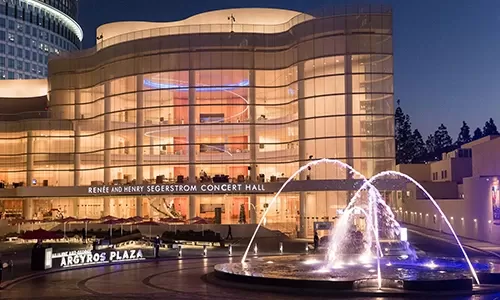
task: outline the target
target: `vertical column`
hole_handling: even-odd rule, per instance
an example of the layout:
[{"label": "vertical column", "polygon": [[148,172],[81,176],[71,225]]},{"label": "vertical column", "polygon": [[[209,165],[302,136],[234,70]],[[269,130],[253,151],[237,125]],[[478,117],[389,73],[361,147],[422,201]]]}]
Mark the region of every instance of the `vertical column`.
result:
[{"label": "vertical column", "polygon": [[[150,146],[149,148],[150,162],[153,158],[154,152],[154,139],[155,138],[151,137],[149,139],[149,144]],[[149,168],[149,178],[151,179],[155,179],[154,170],[154,168],[152,164]]]},{"label": "vertical column", "polygon": [[[346,150],[347,164],[353,166],[353,120],[352,116],[353,112],[352,86],[352,55],[346,55],[344,59],[345,87],[345,123],[346,133],[345,131],[346,141]],[[348,179],[353,176],[348,173]]]},{"label": "vertical column", "polygon": [[104,197],[103,200],[103,216],[107,216],[111,214],[110,209],[110,203],[111,199],[108,197]]},{"label": "vertical column", "polygon": [[[81,172],[80,174],[81,166],[81,128],[80,124],[81,114],[81,105],[80,107],[81,99],[80,89],[75,89],[74,100],[74,118],[73,122],[74,136],[74,180],[74,186],[80,186],[81,182]],[[73,214],[75,217],[79,217],[80,198],[75,198],[73,202]]]},{"label": "vertical column", "polygon": [[27,134],[27,146],[26,150],[27,160],[26,170],[27,168],[26,179],[26,185],[28,186],[32,186],[33,181],[34,163],[34,159],[33,155],[35,137],[32,131],[28,131]]},{"label": "vertical column", "polygon": [[136,216],[144,217],[143,216],[143,197],[136,197]]},{"label": "vertical column", "polygon": [[[143,168],[144,160],[144,109],[143,111],[144,105],[143,84],[143,74],[137,75],[136,90],[136,156],[136,184],[143,184],[144,180],[144,166]],[[143,197],[136,197],[136,216],[143,216]]]},{"label": "vertical column", "polygon": [[111,152],[110,148],[112,147],[111,142],[111,114],[110,116],[111,110],[111,98],[110,100],[111,88],[109,81],[104,84],[104,131],[105,129],[104,138],[104,184],[107,185],[111,182]]},{"label": "vertical column", "polygon": [[[80,139],[81,133],[79,121],[75,119],[74,124],[74,152],[74,186],[80,186],[80,182],[81,174],[80,176],[81,162],[81,143]],[[80,198],[76,198],[72,201],[73,209],[73,214],[75,217],[79,217]]]},{"label": "vertical column", "polygon": [[[189,144],[188,148],[189,180],[190,183],[195,183],[196,171],[196,143],[195,145],[196,137],[195,127],[196,121],[196,85],[195,70],[189,70],[189,85],[188,106],[189,122],[188,129],[189,127],[188,140]],[[194,195],[189,195],[189,218],[192,218],[196,217],[196,199]]]},{"label": "vertical column", "polygon": [[[305,137],[306,139],[305,116],[305,100],[304,67],[304,63],[302,62],[297,65],[297,74],[298,84],[297,88],[298,102],[298,127],[299,149],[299,167],[302,167],[307,164],[307,159],[306,144]],[[299,192],[299,207],[300,211],[299,222],[299,238],[306,238],[306,225],[307,207],[306,203],[307,195],[305,192]],[[307,174],[305,171],[300,173],[299,180],[307,180]]]},{"label": "vertical column", "polygon": [[34,200],[31,198],[26,198],[24,199],[23,200],[23,218],[27,220],[29,220],[33,219],[34,209]]},{"label": "vertical column", "polygon": [[75,92],[75,103],[74,110],[75,114],[73,123],[74,129],[74,186],[80,186],[80,182],[81,176],[80,172],[81,168],[81,137],[80,139],[81,134],[80,125],[81,113],[81,109],[80,102],[81,104],[80,94],[80,90],[76,89]]},{"label": "vertical column", "polygon": [[144,109],[144,100],[142,91],[143,89],[143,75],[137,75],[137,81],[136,104],[136,159],[136,180],[137,184],[143,184],[144,176],[143,170],[144,158]]},{"label": "vertical column", "polygon": [[[27,168],[26,179],[26,186],[32,186],[33,179],[34,165],[34,159],[33,155],[34,145],[34,135],[32,131],[27,131],[27,146],[26,151],[27,159],[26,170]],[[23,217],[26,219],[33,219],[34,207],[34,200],[30,198],[23,199]]]},{"label": "vertical column", "polygon": [[[250,179],[255,182],[257,178],[257,159],[258,139],[256,129],[256,100],[255,93],[256,73],[254,67],[254,57],[252,57],[252,61],[251,68],[249,72],[249,85],[248,98],[249,106],[250,128],[250,135],[249,139],[250,143]],[[249,201],[250,223],[254,224],[257,223],[257,217],[256,206],[257,194],[251,194]]]},{"label": "vertical column", "polygon": [[[349,165],[354,167],[353,152],[353,109],[352,86],[352,55],[345,55],[344,60],[345,86],[345,122],[346,150],[346,163]],[[354,195],[354,191],[347,191],[346,206],[349,201]],[[346,170],[346,179],[353,179],[353,174]]]}]

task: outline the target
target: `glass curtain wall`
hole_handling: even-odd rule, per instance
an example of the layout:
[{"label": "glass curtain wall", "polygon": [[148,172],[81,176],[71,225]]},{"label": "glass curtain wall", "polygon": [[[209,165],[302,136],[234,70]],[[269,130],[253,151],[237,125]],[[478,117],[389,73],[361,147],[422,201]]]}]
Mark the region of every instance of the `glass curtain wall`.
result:
[{"label": "glass curtain wall", "polygon": [[[6,148],[11,138],[22,140],[11,150],[16,159],[3,162],[13,166],[0,170],[8,177],[23,179],[29,177],[50,178],[49,184],[67,185],[116,184],[152,182],[206,182],[284,181],[311,159],[330,158],[346,162],[368,177],[394,166],[392,33],[391,14],[381,9],[370,9],[324,15],[294,23],[293,30],[283,31],[283,26],[245,25],[231,33],[228,26],[220,25],[205,25],[164,29],[170,34],[162,36],[150,34],[133,42],[136,47],[117,44],[85,56],[51,61],[50,93],[53,122],[45,132],[32,130],[1,136],[2,148]],[[318,219],[335,217],[337,209],[345,206],[349,194],[342,192],[324,192],[307,195],[307,209],[301,217]],[[346,171],[333,166],[317,165],[310,172],[311,179],[348,179]],[[31,146],[35,155],[33,175],[26,174],[27,150]],[[195,204],[196,211],[203,204],[220,204],[221,199],[208,197]],[[255,197],[249,201],[259,212],[263,207]],[[28,132],[37,137],[33,145],[29,146]],[[185,201],[199,201],[180,197]]]}]

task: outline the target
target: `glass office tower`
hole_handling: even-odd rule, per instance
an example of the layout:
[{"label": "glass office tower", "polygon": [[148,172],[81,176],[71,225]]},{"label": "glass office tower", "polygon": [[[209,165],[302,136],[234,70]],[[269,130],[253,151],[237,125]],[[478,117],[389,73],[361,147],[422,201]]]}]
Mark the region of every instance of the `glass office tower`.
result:
[{"label": "glass office tower", "polygon": [[78,7],[78,0],[0,0],[0,79],[24,79],[45,78],[48,74],[47,64],[49,56],[58,55],[62,52],[80,49],[83,32],[77,21]]}]

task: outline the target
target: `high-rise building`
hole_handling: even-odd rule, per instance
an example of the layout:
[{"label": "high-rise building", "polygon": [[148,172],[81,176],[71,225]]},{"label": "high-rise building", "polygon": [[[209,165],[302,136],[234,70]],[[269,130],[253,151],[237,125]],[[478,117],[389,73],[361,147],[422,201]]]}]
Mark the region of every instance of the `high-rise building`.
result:
[{"label": "high-rise building", "polygon": [[[191,217],[215,218],[224,223],[240,222],[241,211],[247,212],[249,223],[258,220],[283,183],[290,178],[295,179],[279,197],[267,217],[267,225],[292,232],[299,228],[302,235],[311,235],[314,222],[333,220],[348,201],[357,181],[381,171],[393,169],[395,161],[393,99],[392,13],[388,7],[373,6],[353,9],[326,10],[317,15],[277,9],[233,9],[203,13],[181,21],[165,23],[137,22],[120,22],[103,25],[97,29],[98,43],[94,49],[63,54],[49,62],[48,93],[50,101],[47,112],[35,115],[12,111],[17,118],[1,123],[0,130],[0,179],[20,187],[0,194],[18,214],[31,218],[55,209],[72,216],[93,218],[108,214],[119,217],[176,215]],[[337,159],[352,166],[363,175],[356,174],[334,164],[318,164],[296,176],[295,171],[312,161],[321,158]],[[33,82],[34,98],[44,91],[38,82]],[[388,185],[381,191],[395,189],[396,185]]]},{"label": "high-rise building", "polygon": [[76,50],[80,49],[83,36],[83,31],[77,22],[78,8],[78,0],[0,0],[0,79],[32,79],[48,77],[47,67],[49,55],[58,55],[63,52]]}]

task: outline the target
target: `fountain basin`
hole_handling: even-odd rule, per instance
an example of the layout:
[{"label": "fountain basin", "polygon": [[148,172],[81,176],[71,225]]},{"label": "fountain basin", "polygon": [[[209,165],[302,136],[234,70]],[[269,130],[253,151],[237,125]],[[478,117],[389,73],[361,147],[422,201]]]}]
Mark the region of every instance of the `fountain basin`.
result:
[{"label": "fountain basin", "polygon": [[[378,279],[376,269],[376,261],[362,262],[347,259],[341,264],[328,267],[323,261],[324,256],[303,255],[287,257],[280,256],[263,258],[254,258],[244,263],[228,263],[216,265],[214,269],[214,275],[218,278],[223,280],[254,285],[271,286],[298,289],[352,291],[374,290],[378,285]],[[439,292],[454,291],[473,293],[473,281],[466,261],[462,259],[446,258],[439,258],[431,260],[424,258],[412,261],[394,257],[384,257],[381,261],[382,289],[405,291],[430,292]],[[489,262],[479,262],[474,264],[475,269],[483,274],[491,274]]]}]

